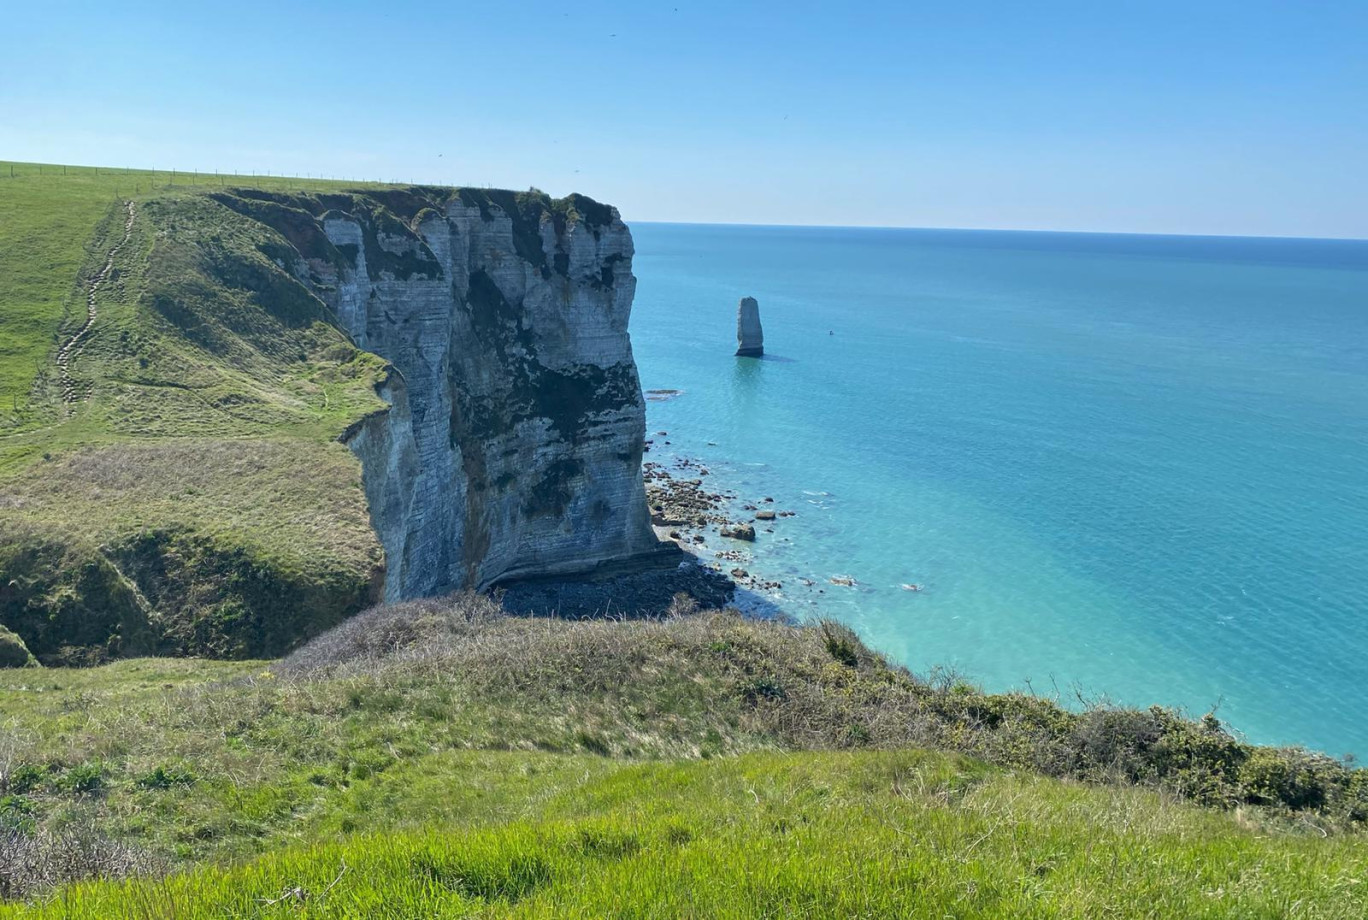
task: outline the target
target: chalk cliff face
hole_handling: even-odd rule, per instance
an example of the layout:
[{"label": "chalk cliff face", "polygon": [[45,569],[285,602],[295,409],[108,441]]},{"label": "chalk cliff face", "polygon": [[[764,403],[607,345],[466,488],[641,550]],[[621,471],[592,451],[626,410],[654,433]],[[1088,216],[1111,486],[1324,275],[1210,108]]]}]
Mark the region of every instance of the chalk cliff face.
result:
[{"label": "chalk cliff face", "polygon": [[627,330],[634,289],[632,238],[615,210],[576,196],[556,203],[541,195],[429,189],[311,198],[313,226],[290,226],[286,235],[300,254],[292,271],[328,304],[359,346],[388,360],[395,367],[381,393],[391,407],[353,426],[343,438],[361,460],[372,521],[386,552],[385,599],[394,600],[525,577],[580,573],[612,562],[664,560],[669,551],[652,533],[641,477],[644,406]]}]

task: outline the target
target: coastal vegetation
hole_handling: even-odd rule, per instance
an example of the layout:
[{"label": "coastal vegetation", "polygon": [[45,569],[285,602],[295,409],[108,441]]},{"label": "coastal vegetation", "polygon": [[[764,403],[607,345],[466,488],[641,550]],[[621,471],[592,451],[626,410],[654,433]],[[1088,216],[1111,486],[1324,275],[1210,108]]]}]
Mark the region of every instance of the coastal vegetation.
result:
[{"label": "coastal vegetation", "polygon": [[[0,885],[10,898],[37,899],[0,916],[212,917],[233,916],[593,916],[658,912],[727,916],[876,916],[934,910],[961,916],[1360,916],[1368,903],[1357,882],[1368,867],[1368,844],[1358,832],[1368,798],[1360,773],[1319,754],[1245,745],[1212,718],[1191,721],[1167,710],[1066,710],[1047,698],[986,694],[945,674],[920,679],[868,649],[842,625],[800,626],[678,605],[657,621],[577,621],[509,617],[488,597],[460,595],[377,609],[350,620],[280,661],[230,662],[142,659],[77,670],[16,669],[0,674],[0,710],[6,713],[0,768],[0,811],[11,839],[27,841],[21,865],[0,865]],[[103,879],[46,891],[92,872]]]}]

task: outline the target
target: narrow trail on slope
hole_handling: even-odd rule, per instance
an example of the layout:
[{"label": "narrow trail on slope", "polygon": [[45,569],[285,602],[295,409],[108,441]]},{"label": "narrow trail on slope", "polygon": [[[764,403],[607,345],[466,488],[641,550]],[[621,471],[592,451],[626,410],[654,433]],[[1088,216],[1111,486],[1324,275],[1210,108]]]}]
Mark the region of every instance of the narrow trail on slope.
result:
[{"label": "narrow trail on slope", "polygon": [[[71,359],[82,350],[84,339],[89,333],[97,317],[96,298],[98,290],[112,275],[115,260],[119,252],[129,239],[135,216],[135,209],[132,200],[125,203],[127,213],[122,239],[110,249],[104,266],[87,284],[87,320],[59,349],[55,360],[59,368],[62,391],[62,398],[69,414],[71,404],[77,401],[78,396],[76,386],[70,374]],[[89,398],[91,388],[88,384],[81,398]]]}]

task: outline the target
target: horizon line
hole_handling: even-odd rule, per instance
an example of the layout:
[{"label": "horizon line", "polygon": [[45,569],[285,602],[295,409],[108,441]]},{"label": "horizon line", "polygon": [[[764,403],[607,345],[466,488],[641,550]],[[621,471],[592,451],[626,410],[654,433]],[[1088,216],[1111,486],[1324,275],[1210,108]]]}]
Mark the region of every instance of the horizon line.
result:
[{"label": "horizon line", "polygon": [[877,230],[915,230],[965,232],[1100,235],[1146,237],[1218,239],[1251,239],[1281,241],[1368,243],[1368,237],[1342,237],[1265,234],[1153,232],[1149,231],[1101,230],[1043,228],[930,226],[865,224],[810,224],[764,223],[741,221],[693,221],[633,219],[631,224],[652,224],[682,226],[716,226],[785,229]]},{"label": "horizon line", "polygon": [[[1071,234],[1143,237],[1214,239],[1245,239],[1318,242],[1365,243],[1368,237],[1342,237],[1248,233],[1196,233],[1044,228],[928,226],[867,224],[808,224],[721,220],[713,221],[633,219],[631,223],[689,226],[712,226],[787,229],[874,230],[904,230],[1049,234]],[[428,186],[508,191],[517,193],[516,189],[504,189],[489,185],[412,181],[389,181],[378,179],[300,176],[257,172],[242,173],[213,170],[212,174],[220,177],[248,178],[308,182],[325,182],[417,187]],[[140,173],[195,174],[209,176],[211,170],[150,168],[0,159],[0,163],[16,166],[59,167],[88,170],[106,169]],[[621,207],[572,190],[561,197],[579,194],[615,208],[621,213]]]}]

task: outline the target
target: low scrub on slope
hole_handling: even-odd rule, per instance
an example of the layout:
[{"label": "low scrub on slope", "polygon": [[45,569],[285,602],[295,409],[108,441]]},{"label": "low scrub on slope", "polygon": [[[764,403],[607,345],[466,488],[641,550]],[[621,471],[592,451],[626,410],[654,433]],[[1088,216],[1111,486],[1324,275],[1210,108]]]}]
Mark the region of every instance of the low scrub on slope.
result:
[{"label": "low scrub on slope", "polygon": [[[1368,868],[1361,774],[1318,754],[1243,745],[1212,719],[1194,722],[1164,710],[1070,712],[1037,697],[984,694],[961,682],[922,680],[886,662],[839,625],[799,627],[680,607],[660,622],[567,621],[507,617],[487,598],[464,596],[379,609],[352,619],[280,662],[128,661],[80,671],[12,671],[0,678],[0,709],[10,715],[0,753],[0,815],[31,850],[75,828],[126,863],[87,866],[89,875],[143,874],[139,881],[66,886],[41,916],[355,916],[608,915],[650,911],[727,916],[884,916],[935,910],[958,916],[1359,916],[1366,905],[1353,879]],[[10,876],[10,896],[39,896],[52,877]]]}]

